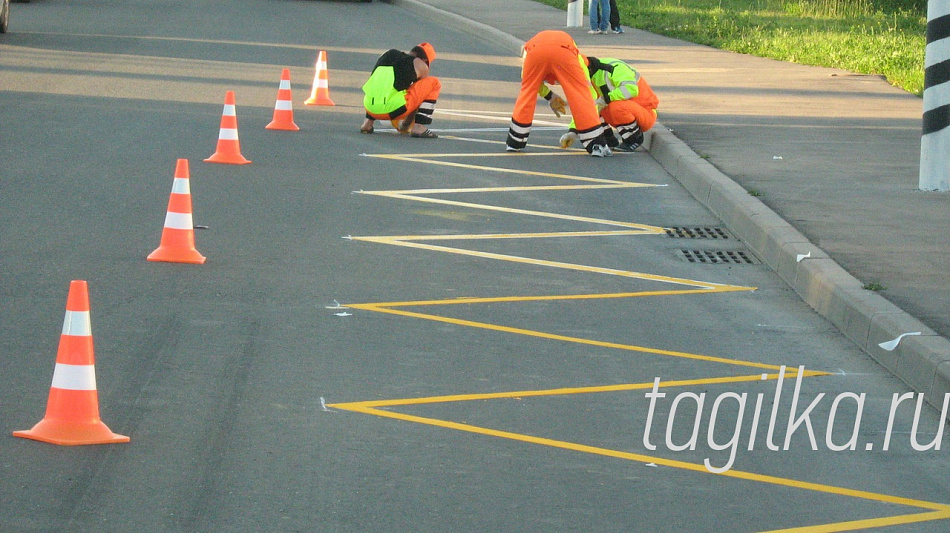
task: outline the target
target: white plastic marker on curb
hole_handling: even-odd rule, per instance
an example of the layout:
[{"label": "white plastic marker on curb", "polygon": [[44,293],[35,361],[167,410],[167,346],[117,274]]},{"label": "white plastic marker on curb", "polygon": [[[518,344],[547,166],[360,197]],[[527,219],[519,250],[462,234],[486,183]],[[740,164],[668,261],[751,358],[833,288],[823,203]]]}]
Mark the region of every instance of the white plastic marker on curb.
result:
[{"label": "white plastic marker on curb", "polygon": [[805,254],[799,254],[797,255],[796,262],[800,262],[804,259],[809,258],[811,257],[811,253],[810,251]]},{"label": "white plastic marker on curb", "polygon": [[895,350],[902,339],[906,336],[912,336],[921,335],[923,332],[911,332],[902,334],[893,340],[881,343],[877,346],[887,351],[891,351]]}]

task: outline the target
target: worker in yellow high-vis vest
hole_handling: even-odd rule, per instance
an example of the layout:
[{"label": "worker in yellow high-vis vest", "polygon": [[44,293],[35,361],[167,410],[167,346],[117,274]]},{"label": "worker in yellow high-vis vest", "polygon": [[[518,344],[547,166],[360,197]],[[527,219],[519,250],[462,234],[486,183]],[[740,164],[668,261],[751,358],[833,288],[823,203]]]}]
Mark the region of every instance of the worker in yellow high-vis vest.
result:
[{"label": "worker in yellow high-vis vest", "polygon": [[[646,79],[633,67],[619,59],[611,58],[598,58],[590,56],[588,60],[588,70],[591,84],[596,94],[595,102],[603,119],[607,143],[614,151],[631,152],[643,144],[645,132],[651,129],[656,122],[659,100]],[[576,126],[572,121],[568,133],[561,137],[561,146],[565,148],[570,146],[578,137]],[[615,127],[620,137],[619,142],[611,129]]]},{"label": "worker in yellow high-vis vest", "polygon": [[409,133],[412,137],[423,138],[434,138],[438,136],[429,130],[441,86],[439,79],[430,75],[430,66],[436,55],[434,47],[427,41],[414,47],[408,52],[392,49],[384,53],[378,60],[369,79],[363,86],[365,118],[359,132],[369,134],[374,132],[375,120],[388,120],[402,133]]}]

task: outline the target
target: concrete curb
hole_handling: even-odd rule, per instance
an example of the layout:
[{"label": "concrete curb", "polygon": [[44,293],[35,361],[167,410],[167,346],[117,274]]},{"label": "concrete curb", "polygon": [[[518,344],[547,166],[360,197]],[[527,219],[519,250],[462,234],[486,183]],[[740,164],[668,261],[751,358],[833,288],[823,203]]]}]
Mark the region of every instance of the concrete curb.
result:
[{"label": "concrete curb", "polygon": [[[646,135],[644,147],[658,163],[692,195],[715,214],[732,233],[746,244],[755,255],[778,274],[810,306],[874,359],[917,392],[924,393],[928,402],[940,409],[944,394],[950,393],[950,342],[875,292],[864,289],[862,284],[775,212],[697,154],[658,122]],[[447,12],[416,0],[386,0],[392,4],[503,46],[519,56],[524,42],[510,34],[454,13]],[[910,332],[922,332],[919,336],[905,337],[893,351],[886,351],[878,345]],[[800,254],[809,256],[799,261]]]}]

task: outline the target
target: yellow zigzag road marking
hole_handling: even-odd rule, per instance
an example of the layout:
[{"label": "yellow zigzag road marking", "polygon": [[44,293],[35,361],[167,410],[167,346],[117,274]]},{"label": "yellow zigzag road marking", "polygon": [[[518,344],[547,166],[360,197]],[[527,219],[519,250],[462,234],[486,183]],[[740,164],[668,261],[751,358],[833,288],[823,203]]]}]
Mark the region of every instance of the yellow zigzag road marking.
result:
[{"label": "yellow zigzag road marking", "polygon": [[356,191],[357,194],[367,194],[384,196],[403,195],[436,194],[445,194],[479,192],[508,192],[573,190],[627,188],[644,187],[656,187],[656,185],[628,182],[616,182],[612,180],[597,180],[606,183],[602,185],[574,185],[528,186],[485,187],[461,188],[424,189],[400,190]]},{"label": "yellow zigzag road marking", "polygon": [[873,519],[869,519],[813,526],[767,531],[762,533],[830,533],[863,530],[870,528],[876,528],[947,519],[950,518],[950,512],[942,510],[925,513],[917,513]]},{"label": "yellow zigzag road marking", "polygon": [[[423,319],[463,326],[485,329],[545,339],[616,349],[726,364],[776,370],[781,366],[681,352],[611,342],[601,341],[506,326],[397,309],[394,307],[401,306],[419,305],[425,302],[402,302],[404,303],[374,304],[346,304],[346,307]],[[743,290],[730,287],[724,287],[718,290],[676,291],[652,294],[674,294],[725,292]],[[473,303],[469,301],[458,301],[451,300],[442,302],[443,304],[464,303]],[[602,295],[602,297],[628,297],[622,295]],[[507,301],[503,298],[495,298],[493,302]],[[508,301],[525,301],[525,299],[509,299]],[[546,297],[551,301],[557,297]]]},{"label": "yellow zigzag road marking", "polygon": [[[363,154],[367,157],[421,163],[492,172],[548,177],[578,181],[586,181],[602,183],[612,183],[618,186],[631,186],[626,182],[620,182],[612,180],[575,176],[564,174],[535,171],[511,169],[459,163],[448,161],[436,161],[429,159],[440,154],[421,154],[411,155]],[[522,154],[450,154],[456,157],[472,156],[487,157],[501,157],[571,155],[586,155],[586,153],[574,152],[565,152],[564,153]],[[640,186],[656,186],[644,184]]]},{"label": "yellow zigzag road marking", "polygon": [[640,462],[650,462],[660,465],[712,475],[717,475],[750,481],[881,502],[935,510],[936,512],[914,514],[799,528],[785,531],[846,531],[861,528],[929,521],[950,518],[950,506],[943,504],[877,493],[796,480],[731,469],[722,473],[712,474],[703,465],[645,455],[510,432],[460,423],[388,411],[364,406],[358,403],[328,404],[329,407],[394,419],[480,434],[551,447]]},{"label": "yellow zigzag road marking", "polygon": [[[380,400],[340,403],[331,405],[342,409],[391,407],[468,401],[523,398],[530,397],[570,395],[641,390],[653,390],[654,382],[645,383],[623,384],[538,390],[529,390],[487,393],[481,393],[398,399]],[[658,388],[685,387],[690,386],[763,381],[763,376],[770,381],[779,378],[779,373],[773,373],[684,380],[661,381]],[[825,372],[806,370],[801,374],[805,377],[811,377],[831,375]],[[797,370],[793,371],[786,370],[782,377],[787,378],[797,378]],[[782,368],[772,366],[776,369]]]},{"label": "yellow zigzag road marking", "polygon": [[664,234],[663,228],[639,224],[586,217],[560,214],[530,210],[456,201],[391,192],[357,191],[361,194],[375,195],[397,199],[403,199],[436,204],[448,205],[516,214],[520,214],[566,220],[616,226],[640,228],[654,234]]},{"label": "yellow zigzag road marking", "polygon": [[[589,387],[442,396],[328,404],[328,407],[398,420],[422,424],[573,451],[645,463],[651,463],[694,472],[829,494],[856,498],[883,503],[901,505],[933,510],[927,513],[917,513],[780,530],[772,532],[835,532],[950,519],[950,505],[872,492],[730,469],[720,473],[710,473],[704,465],[669,459],[661,457],[622,451],[495,429],[380,409],[404,406],[451,402],[597,393],[652,389],[655,383],[639,383]],[[775,380],[780,374],[775,374],[709,378],[660,382],[660,388],[760,381],[764,378]],[[802,376],[820,376],[829,374],[823,372],[805,371]],[[791,372],[786,371],[784,378],[795,377]]]},{"label": "yellow zigzag road marking", "polygon": [[406,247],[451,253],[476,257],[492,259],[594,273],[603,274],[669,283],[680,284],[705,288],[709,290],[720,289],[739,291],[750,291],[756,289],[752,287],[744,287],[707,282],[614,269],[530,258],[518,256],[434,245],[402,240],[397,237],[350,237],[354,240],[387,244]]},{"label": "yellow zigzag road marking", "polygon": [[[551,173],[500,168],[438,160],[438,158],[555,156],[586,155],[585,151],[567,151],[532,153],[362,155],[381,159],[439,165],[475,170],[562,179],[589,183],[585,185],[420,189],[396,191],[357,191],[364,194],[400,199],[630,228],[631,230],[505,234],[372,236],[351,237],[357,240],[485,258],[684,285],[691,289],[603,294],[520,296],[348,304],[352,308],[552,340],[715,363],[780,371],[776,365],[587,339],[411,311],[401,307],[610,298],[643,297],[749,291],[756,288],[722,284],[554,261],[550,261],[429,244],[422,241],[509,239],[630,235],[652,235],[664,233],[663,227],[441,199],[419,195],[443,194],[598,189],[648,187],[656,185]],[[657,464],[710,475],[704,465],[538,437],[443,420],[405,414],[382,409],[401,406],[463,401],[625,391],[652,388],[653,383],[497,393],[452,395],[418,398],[330,404],[339,409],[598,455]],[[950,515],[949,505],[729,469],[713,475],[893,504],[910,506],[934,511],[781,530],[791,532],[835,532],[948,519]],[[661,387],[747,382],[778,378],[778,373],[661,382]],[[804,371],[804,377],[829,375],[825,372]],[[450,139],[483,142],[494,142],[445,136]]]},{"label": "yellow zigzag road marking", "polygon": [[[605,236],[613,236],[655,234],[651,227],[646,227],[651,229],[635,230],[591,231],[561,232],[526,233],[506,234],[474,234],[420,235],[391,236],[387,237],[377,236],[364,238],[374,240],[379,239],[389,239],[401,241],[448,240],[478,240],[534,238],[539,238]],[[354,239],[365,239],[362,237],[354,237]]]}]

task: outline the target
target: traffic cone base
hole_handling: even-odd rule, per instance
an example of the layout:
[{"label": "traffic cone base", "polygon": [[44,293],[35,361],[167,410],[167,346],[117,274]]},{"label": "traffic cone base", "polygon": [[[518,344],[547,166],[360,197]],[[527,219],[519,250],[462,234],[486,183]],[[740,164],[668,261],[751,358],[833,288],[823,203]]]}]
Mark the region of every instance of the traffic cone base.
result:
[{"label": "traffic cone base", "polygon": [[58,445],[68,446],[125,443],[131,442],[129,437],[113,433],[102,421],[93,425],[61,423],[54,423],[42,421],[30,430],[13,432],[13,436]]},{"label": "traffic cone base", "polygon": [[90,320],[88,290],[86,282],[81,280],[73,280],[70,285],[62,334],[60,340],[45,416],[29,430],[13,432],[13,436],[60,445],[86,445],[130,442],[129,437],[113,433],[100,419],[95,375],[93,345]]},{"label": "traffic cone base", "polygon": [[[76,445],[86,445],[120,443],[130,442],[130,437],[113,433],[99,418],[88,420],[70,421],[47,417],[35,425],[32,429],[23,431],[14,431],[13,436],[59,445],[71,446]],[[78,392],[76,391],[51,391],[51,395],[55,392]],[[78,401],[84,401],[80,397]]]},{"label": "traffic cone base", "polygon": [[203,162],[229,164],[237,164],[241,165],[252,163],[239,153],[237,154],[224,154],[217,152],[208,158],[203,160]]},{"label": "traffic cone base", "polygon": [[273,121],[266,126],[265,125],[265,129],[272,130],[294,131],[298,131],[301,129],[294,123],[286,123],[278,121]]},{"label": "traffic cone base", "polygon": [[173,262],[193,264],[204,264],[207,258],[194,249],[185,249],[181,246],[170,245],[172,246],[161,246],[157,249],[147,256],[147,260],[159,262]]}]

